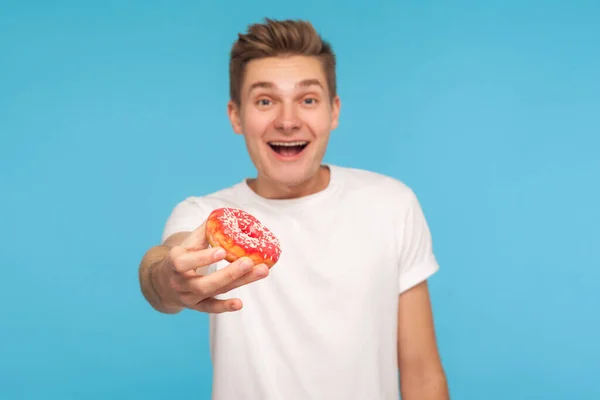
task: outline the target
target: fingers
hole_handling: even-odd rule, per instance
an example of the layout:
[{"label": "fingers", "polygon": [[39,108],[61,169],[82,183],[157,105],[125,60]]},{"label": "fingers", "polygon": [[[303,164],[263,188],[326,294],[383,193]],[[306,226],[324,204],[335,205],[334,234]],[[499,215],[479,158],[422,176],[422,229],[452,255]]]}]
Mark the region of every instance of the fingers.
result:
[{"label": "fingers", "polygon": [[194,271],[199,268],[203,267],[222,260],[226,255],[226,251],[219,247],[194,251],[189,251],[181,246],[171,248],[171,263],[170,263],[175,271],[180,273],[184,273],[188,271]]},{"label": "fingers", "polygon": [[241,278],[253,269],[254,264],[251,259],[243,257],[239,259],[222,269],[204,276],[199,275],[191,277],[186,277],[174,275],[171,284],[177,290],[183,292],[190,292],[195,293],[202,298],[208,298],[223,293],[223,289],[229,287],[237,280]]},{"label": "fingers", "polygon": [[209,248],[201,250],[191,251],[180,246],[172,248],[170,254],[172,271],[170,279],[170,285],[176,292],[182,305],[193,310],[210,313],[219,313],[236,311],[242,308],[242,302],[238,299],[228,299],[224,300],[216,299],[215,296],[225,293],[239,287],[259,280],[268,276],[269,272],[268,266],[264,264],[255,265],[249,257],[243,257],[215,272],[205,275],[199,275],[195,273],[198,268],[209,265],[225,258],[225,251],[220,248]]},{"label": "fingers", "polygon": [[265,264],[259,264],[254,267],[251,272],[244,275],[221,289],[220,294],[226,293],[232,290],[241,286],[246,285],[259,280],[267,277],[269,273],[269,267]]},{"label": "fingers", "polygon": [[205,221],[188,235],[186,239],[182,242],[181,247],[187,250],[200,250],[208,248],[209,244],[206,238],[206,230],[205,232],[206,221]]},{"label": "fingers", "polygon": [[211,313],[220,313],[237,311],[241,309],[243,305],[240,299],[233,298],[233,299],[220,300],[213,298],[208,298],[194,305],[192,309],[202,312]]},{"label": "fingers", "polygon": [[209,297],[226,293],[234,289],[251,283],[267,277],[269,273],[269,268],[264,264],[260,264],[251,269],[251,271],[234,280],[230,283],[223,286],[210,289],[206,287],[206,280],[208,276],[202,276],[198,275],[192,276],[186,276],[176,275],[172,278],[171,283],[172,287],[182,293],[188,292],[193,293],[199,298],[203,296]]},{"label": "fingers", "polygon": [[211,313],[219,313],[236,311],[242,309],[242,304],[241,300],[236,298],[220,300],[212,297],[210,298],[203,298],[197,294],[189,292],[180,294],[180,301],[182,306],[197,311]]}]

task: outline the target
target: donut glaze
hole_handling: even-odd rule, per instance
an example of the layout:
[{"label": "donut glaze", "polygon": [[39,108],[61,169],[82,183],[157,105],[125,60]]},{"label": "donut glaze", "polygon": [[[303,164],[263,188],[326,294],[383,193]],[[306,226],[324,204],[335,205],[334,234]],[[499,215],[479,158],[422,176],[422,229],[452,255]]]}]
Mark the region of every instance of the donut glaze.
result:
[{"label": "donut glaze", "polygon": [[256,265],[263,263],[272,268],[278,260],[281,254],[280,242],[276,236],[254,216],[240,209],[224,207],[213,210],[207,219],[206,226],[206,238],[211,247],[222,247],[227,253],[225,259],[231,263],[241,257],[248,257],[254,261]]}]

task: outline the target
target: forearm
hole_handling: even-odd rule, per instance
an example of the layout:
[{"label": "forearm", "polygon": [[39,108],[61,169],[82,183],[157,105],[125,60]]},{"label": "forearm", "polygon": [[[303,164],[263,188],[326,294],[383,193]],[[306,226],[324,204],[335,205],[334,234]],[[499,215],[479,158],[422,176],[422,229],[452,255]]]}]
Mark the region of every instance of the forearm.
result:
[{"label": "forearm", "polygon": [[449,391],[445,374],[441,371],[428,377],[405,377],[401,382],[401,396],[403,400],[450,400]]},{"label": "forearm", "polygon": [[183,308],[175,305],[168,300],[168,282],[163,281],[157,269],[168,254],[170,247],[162,245],[156,246],[147,251],[142,260],[139,267],[139,278],[140,288],[144,297],[151,306],[156,310],[162,313],[169,314],[175,314],[181,311]]}]

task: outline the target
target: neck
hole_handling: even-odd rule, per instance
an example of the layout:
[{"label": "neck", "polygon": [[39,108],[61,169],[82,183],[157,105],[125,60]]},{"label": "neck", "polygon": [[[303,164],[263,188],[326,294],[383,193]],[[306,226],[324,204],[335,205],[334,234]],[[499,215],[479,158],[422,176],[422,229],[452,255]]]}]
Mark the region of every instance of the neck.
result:
[{"label": "neck", "polygon": [[255,192],[262,197],[270,199],[290,199],[299,198],[320,192],[328,186],[330,178],[330,172],[329,168],[325,166],[321,166],[316,174],[306,181],[295,185],[290,185],[278,184],[259,174],[256,179],[251,179],[247,182],[249,187]]}]

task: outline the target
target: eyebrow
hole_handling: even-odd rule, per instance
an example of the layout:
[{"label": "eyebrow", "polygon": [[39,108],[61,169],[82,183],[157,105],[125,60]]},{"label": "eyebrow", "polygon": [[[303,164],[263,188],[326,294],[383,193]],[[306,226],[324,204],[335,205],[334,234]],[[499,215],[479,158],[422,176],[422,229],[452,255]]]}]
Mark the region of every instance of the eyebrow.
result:
[{"label": "eyebrow", "polygon": [[[269,89],[273,89],[277,86],[274,83],[265,81],[260,81],[252,84],[249,88],[249,92],[251,92],[255,89],[260,88]],[[324,89],[322,83],[317,79],[306,79],[299,82],[294,86],[299,87],[304,87],[304,88],[312,86],[318,86]]]}]

